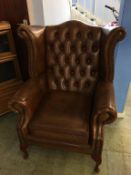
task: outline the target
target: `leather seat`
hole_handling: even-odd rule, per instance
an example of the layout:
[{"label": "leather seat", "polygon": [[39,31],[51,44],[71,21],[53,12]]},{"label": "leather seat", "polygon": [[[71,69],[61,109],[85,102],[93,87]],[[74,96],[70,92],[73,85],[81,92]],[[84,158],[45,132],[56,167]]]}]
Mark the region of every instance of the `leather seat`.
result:
[{"label": "leather seat", "polygon": [[[72,143],[81,143],[81,141],[86,144],[88,143],[89,129],[89,118],[91,110],[91,98],[86,96],[85,95],[80,93],[66,92],[61,92],[57,91],[55,92],[46,94],[39,105],[40,106],[34,115],[31,122],[30,121],[29,127],[31,135],[38,137],[45,138],[49,137],[55,140],[64,141],[66,136],[66,141],[68,141]],[[72,135],[76,135],[74,136],[72,138]],[[84,137],[81,139],[82,135]],[[83,139],[86,137],[88,139]]]}]

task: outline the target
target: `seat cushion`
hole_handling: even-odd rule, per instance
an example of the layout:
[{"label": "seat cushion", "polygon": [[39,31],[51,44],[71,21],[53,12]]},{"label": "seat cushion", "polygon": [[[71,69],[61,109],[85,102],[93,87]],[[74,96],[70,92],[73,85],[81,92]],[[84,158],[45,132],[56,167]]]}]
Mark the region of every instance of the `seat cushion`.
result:
[{"label": "seat cushion", "polygon": [[40,104],[38,109],[34,115],[34,116],[29,126],[30,132],[33,136],[40,137],[40,138],[56,140],[66,142],[76,143],[81,142],[88,142],[89,128],[89,123],[88,121],[90,113],[91,105],[91,98],[83,94],[72,92],[61,92],[55,91],[50,93],[46,94]]}]

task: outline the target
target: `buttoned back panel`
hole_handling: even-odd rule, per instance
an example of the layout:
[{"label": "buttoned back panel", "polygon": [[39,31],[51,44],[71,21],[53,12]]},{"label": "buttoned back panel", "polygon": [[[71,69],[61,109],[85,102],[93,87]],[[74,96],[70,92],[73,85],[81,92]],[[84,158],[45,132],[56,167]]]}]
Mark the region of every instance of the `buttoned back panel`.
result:
[{"label": "buttoned back panel", "polygon": [[91,93],[95,86],[99,76],[99,52],[100,48],[101,28],[97,27],[88,26],[78,21],[69,21],[57,26],[47,27],[45,32],[46,38],[46,54],[48,85],[50,90],[56,90],[75,91],[82,92]]}]

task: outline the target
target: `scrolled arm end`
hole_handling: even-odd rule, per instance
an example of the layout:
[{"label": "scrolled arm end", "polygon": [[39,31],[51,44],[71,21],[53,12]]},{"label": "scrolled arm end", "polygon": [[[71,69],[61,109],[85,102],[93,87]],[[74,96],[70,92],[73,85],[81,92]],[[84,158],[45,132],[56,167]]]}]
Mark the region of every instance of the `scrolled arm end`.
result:
[{"label": "scrolled arm end", "polygon": [[8,104],[8,105],[12,112],[13,111],[15,113],[20,114],[24,112],[24,105],[20,102],[19,102],[16,100],[12,99]]},{"label": "scrolled arm end", "polygon": [[115,98],[113,84],[110,82],[100,82],[97,87],[96,89],[96,93],[94,99],[94,104],[91,121],[92,135],[92,141],[95,142],[97,140],[103,140],[103,127],[105,124],[109,124],[116,120],[117,116],[117,112],[115,102]]},{"label": "scrolled arm end", "polygon": [[[109,123],[110,123],[114,121],[117,117],[117,112],[116,108],[115,99],[113,83],[109,82],[100,82],[97,87],[96,89],[96,93],[94,99],[93,117],[93,121],[99,120],[98,119],[98,117],[100,121],[106,123],[104,124]],[[104,115],[105,114],[107,115]],[[100,117],[101,116],[103,117]]]},{"label": "scrolled arm end", "polygon": [[16,93],[10,102],[9,101],[9,106],[11,110],[15,112],[20,114],[24,114],[23,117],[27,119],[31,118],[33,114],[37,108],[38,105],[41,99],[44,95],[46,91],[45,83],[43,75],[40,75],[42,76],[32,79],[28,80],[27,82],[23,84],[23,85]]},{"label": "scrolled arm end", "polygon": [[14,112],[19,114],[20,120],[19,118],[18,128],[22,129],[23,135],[28,133],[28,125],[33,116],[33,115],[36,110],[38,106],[38,105],[43,97],[45,93],[46,89],[43,76],[41,76],[36,78],[28,80],[17,92],[9,103],[9,108]]},{"label": "scrolled arm end", "polygon": [[106,108],[101,108],[94,113],[94,121],[96,121],[96,123],[100,123],[104,125],[105,124],[109,124],[113,122],[117,119],[117,113],[116,109],[112,108],[104,107]]},{"label": "scrolled arm end", "polygon": [[112,39],[112,37],[115,43],[116,41],[116,43],[124,39],[126,35],[126,32],[124,28],[119,26],[111,28],[105,28],[103,27],[102,29],[103,35],[106,39],[107,37],[107,41],[109,37],[110,38]]}]

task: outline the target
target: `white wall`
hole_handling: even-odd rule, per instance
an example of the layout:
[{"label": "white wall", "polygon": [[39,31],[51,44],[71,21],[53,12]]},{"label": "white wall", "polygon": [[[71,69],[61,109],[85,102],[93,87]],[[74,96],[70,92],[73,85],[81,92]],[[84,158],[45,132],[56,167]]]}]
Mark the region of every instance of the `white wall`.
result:
[{"label": "white wall", "polygon": [[119,11],[120,7],[121,0],[78,0],[78,4],[81,4],[79,5],[85,8],[83,9],[86,9],[97,17],[101,19],[103,22],[104,20],[106,24],[107,23],[115,20],[115,19],[111,11],[105,8],[105,5],[113,6],[114,7]]},{"label": "white wall", "polygon": [[61,23],[65,21],[67,21],[71,19],[70,8],[69,1],[67,0],[43,0],[43,4],[44,18],[45,25],[53,25]]},{"label": "white wall", "polygon": [[93,10],[94,0],[78,0],[78,4],[79,4],[85,8],[83,9],[87,9],[89,12],[93,12]]},{"label": "white wall", "polygon": [[27,0],[27,4],[28,8],[30,21],[31,25],[44,25],[44,21],[43,10],[43,4],[42,0]]},{"label": "white wall", "polygon": [[27,0],[28,13],[29,15],[30,22],[32,25],[35,21],[33,10],[33,4],[31,0]]},{"label": "white wall", "polygon": [[65,21],[67,21],[71,19],[71,15],[70,10],[69,0],[27,0],[28,7],[29,11],[30,21],[32,25],[53,25],[61,23]]}]

